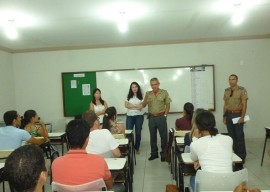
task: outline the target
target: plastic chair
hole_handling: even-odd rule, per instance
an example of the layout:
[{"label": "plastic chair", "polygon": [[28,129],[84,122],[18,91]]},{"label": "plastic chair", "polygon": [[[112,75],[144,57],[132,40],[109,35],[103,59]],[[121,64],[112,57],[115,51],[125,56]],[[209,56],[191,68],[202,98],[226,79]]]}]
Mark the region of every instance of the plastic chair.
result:
[{"label": "plastic chair", "polygon": [[92,181],[84,184],[78,185],[65,185],[60,183],[54,182],[52,182],[52,191],[55,192],[72,192],[95,191],[106,191],[106,187],[105,183],[103,179],[97,179],[99,180]]},{"label": "plastic chair", "polygon": [[248,180],[248,173],[247,169],[242,169],[242,170],[234,172],[228,173],[218,173],[208,172],[200,170],[197,171],[195,179],[195,192],[204,191],[232,191],[242,182],[247,182]]}]

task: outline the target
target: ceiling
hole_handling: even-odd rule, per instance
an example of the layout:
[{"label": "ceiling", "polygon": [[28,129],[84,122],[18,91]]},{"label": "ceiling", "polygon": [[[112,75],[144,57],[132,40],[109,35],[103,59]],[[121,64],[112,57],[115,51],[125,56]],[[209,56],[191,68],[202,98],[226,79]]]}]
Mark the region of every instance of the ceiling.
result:
[{"label": "ceiling", "polygon": [[[248,6],[244,4],[253,0],[167,0],[123,0],[121,1],[109,0],[0,0],[0,49],[12,53],[20,52],[75,49],[142,45],[180,43],[230,40],[245,39],[270,38],[270,0],[254,0],[253,5]],[[233,13],[234,4],[239,4],[244,5],[249,8],[244,13],[245,17],[243,23],[237,26],[232,25],[231,20]],[[130,21],[128,21],[128,31],[125,33],[120,33],[113,18],[120,12],[125,12],[126,16],[130,17]],[[5,20],[14,20],[14,24],[19,35],[15,41],[7,38],[4,32],[4,24]]]}]

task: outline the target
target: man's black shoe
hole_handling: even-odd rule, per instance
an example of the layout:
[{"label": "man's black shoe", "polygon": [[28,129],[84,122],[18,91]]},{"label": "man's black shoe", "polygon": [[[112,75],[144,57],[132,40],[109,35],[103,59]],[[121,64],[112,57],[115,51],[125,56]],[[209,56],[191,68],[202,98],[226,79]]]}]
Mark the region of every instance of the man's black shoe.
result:
[{"label": "man's black shoe", "polygon": [[147,159],[150,161],[155,159],[159,157],[157,156],[151,156]]}]

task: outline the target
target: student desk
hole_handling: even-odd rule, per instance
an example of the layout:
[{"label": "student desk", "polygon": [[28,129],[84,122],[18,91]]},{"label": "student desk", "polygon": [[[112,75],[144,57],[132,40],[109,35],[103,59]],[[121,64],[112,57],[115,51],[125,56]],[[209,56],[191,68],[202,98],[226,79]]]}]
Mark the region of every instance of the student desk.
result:
[{"label": "student desk", "polygon": [[[190,153],[182,153],[181,155],[181,159],[178,164],[178,173],[177,175],[178,177],[176,181],[177,181],[177,185],[180,190],[180,191],[184,191],[185,187],[184,186],[184,176],[189,175],[195,175],[196,173],[196,171],[193,166],[193,162],[190,157]],[[233,154],[233,163],[236,164],[240,164],[240,165],[243,169],[242,160],[242,159],[235,154]]]},{"label": "student desk", "polygon": [[132,165],[132,169],[131,171],[133,175],[134,172],[134,163],[136,166],[136,156],[134,146],[134,136],[133,132],[134,134],[133,130],[125,130],[126,138],[128,138],[129,139],[131,152],[130,151],[131,158],[130,156]]},{"label": "student desk", "polygon": [[131,177],[130,175],[132,182],[133,180],[134,165],[133,160],[133,146],[131,142],[129,142],[129,139],[125,138],[127,139],[115,139],[118,144],[119,144],[119,148],[121,152],[122,155],[127,157],[128,161],[128,166],[130,171]]},{"label": "student desk", "polygon": [[5,163],[0,163],[0,169],[1,171],[4,167]]},{"label": "student desk", "polygon": [[4,162],[5,160],[5,159],[15,150],[11,149],[9,150],[0,150],[0,163],[2,159]]},{"label": "student desk", "polygon": [[3,191],[5,191],[4,178],[2,174],[5,163],[0,163],[0,183],[4,182],[3,183]]},{"label": "student desk", "polygon": [[183,152],[184,150],[184,138],[183,136],[179,136],[179,134],[174,134],[174,145],[172,145],[171,152],[171,172],[173,175],[174,180],[177,176],[176,177],[177,167],[177,156]]},{"label": "student desk", "polygon": [[53,145],[61,145],[62,149],[62,156],[64,153],[64,144],[65,142],[68,146],[66,139],[66,133],[64,132],[54,132],[52,133],[48,133],[50,141],[50,144]]},{"label": "student desk", "polygon": [[109,170],[113,173],[119,173],[124,172],[124,179],[125,177],[124,184],[127,192],[132,192],[132,182],[130,178],[129,169],[126,165],[127,161],[126,158],[105,158],[105,160],[108,166]]},{"label": "student desk", "polygon": [[124,146],[129,144],[129,140],[125,138],[126,139],[115,139],[115,140],[120,146]]}]

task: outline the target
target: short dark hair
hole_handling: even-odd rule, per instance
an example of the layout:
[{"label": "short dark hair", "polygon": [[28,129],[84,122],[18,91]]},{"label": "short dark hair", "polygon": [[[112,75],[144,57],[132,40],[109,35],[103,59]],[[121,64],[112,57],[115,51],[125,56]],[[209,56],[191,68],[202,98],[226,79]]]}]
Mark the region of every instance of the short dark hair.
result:
[{"label": "short dark hair", "polygon": [[16,191],[25,192],[34,192],[35,189],[37,185],[40,175],[41,171],[46,171],[45,161],[41,148],[35,145],[25,145],[23,146],[18,148],[13,151],[8,157],[5,163],[4,171],[4,175],[5,179],[9,182],[10,186]]},{"label": "short dark hair", "polygon": [[14,119],[17,119],[18,115],[17,111],[13,110],[5,112],[3,118],[6,125],[7,126],[13,125],[12,124]]},{"label": "short dark hair", "polygon": [[238,76],[235,74],[231,74],[230,77],[235,77],[236,79],[237,80],[238,80]]},{"label": "short dark hair", "polygon": [[86,121],[89,125],[90,128],[92,128],[94,124],[94,123],[97,119],[98,118],[94,111],[90,110],[86,111],[82,114],[82,119]]},{"label": "short dark hair", "polygon": [[150,81],[150,82],[155,81],[157,81],[159,84],[159,82],[158,78],[154,77],[155,78],[151,78]]},{"label": "short dark hair", "polygon": [[196,116],[195,122],[199,131],[209,131],[209,132],[211,136],[215,136],[218,132],[219,131],[215,128],[216,124],[215,118],[213,114],[210,111],[204,110]]},{"label": "short dark hair", "polygon": [[81,119],[77,120],[71,120],[68,124],[66,128],[66,132],[68,141],[70,146],[72,149],[79,148],[81,149],[83,146],[86,140],[89,136],[90,131],[88,123],[84,120]]}]

